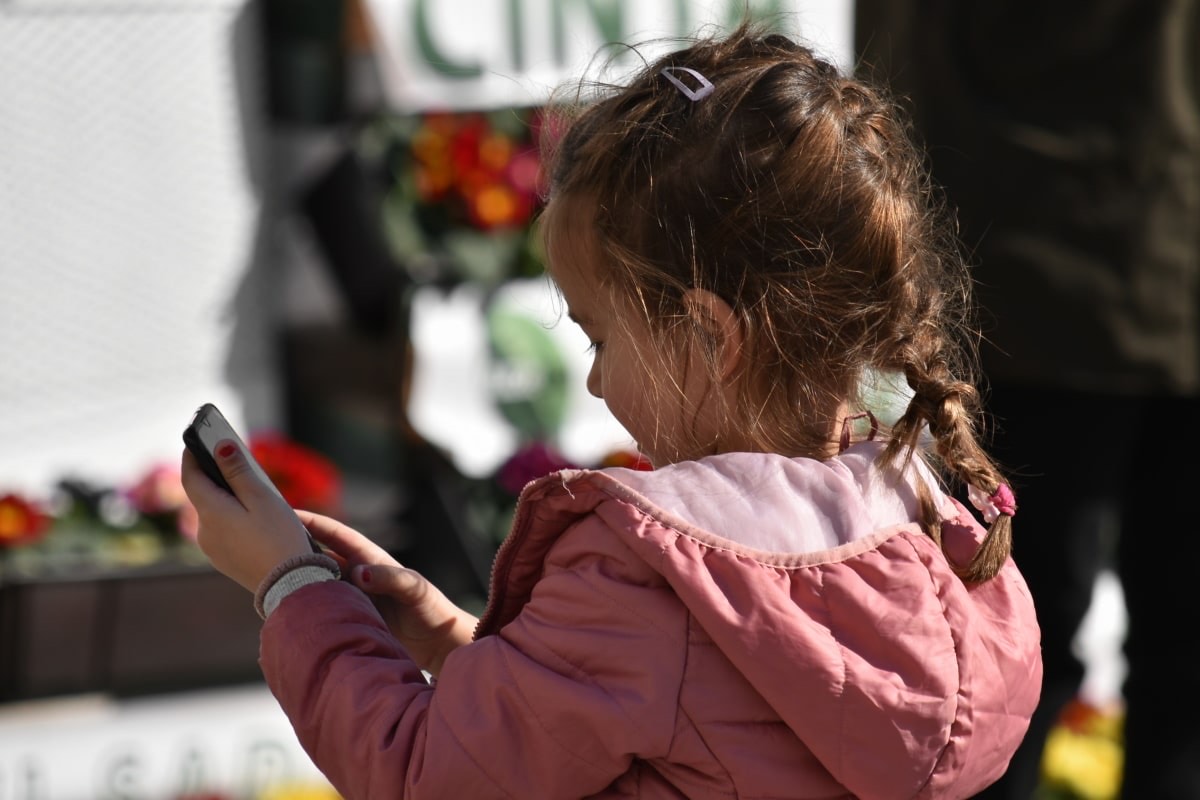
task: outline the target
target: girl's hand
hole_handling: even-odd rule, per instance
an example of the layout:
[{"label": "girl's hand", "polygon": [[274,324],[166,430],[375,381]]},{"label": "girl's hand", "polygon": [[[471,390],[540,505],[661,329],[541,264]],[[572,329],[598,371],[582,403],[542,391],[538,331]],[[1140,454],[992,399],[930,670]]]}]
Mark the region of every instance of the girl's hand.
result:
[{"label": "girl's hand", "polygon": [[304,528],[296,514],[272,487],[262,482],[251,469],[246,455],[233,441],[222,441],[215,448],[216,461],[223,475],[236,494],[232,495],[216,485],[205,475],[192,454],[185,449],[182,457],[181,470],[183,487],[199,516],[198,544],[215,568],[251,592],[255,592],[263,579],[276,565],[290,557],[312,551]]},{"label": "girl's hand", "polygon": [[456,648],[471,641],[478,620],[468,612],[456,606],[436,587],[416,571],[404,567],[382,548],[361,533],[331,518],[302,510],[295,512],[315,539],[330,551],[352,583],[370,596],[392,634],[406,649],[418,665],[437,676],[447,655]]}]

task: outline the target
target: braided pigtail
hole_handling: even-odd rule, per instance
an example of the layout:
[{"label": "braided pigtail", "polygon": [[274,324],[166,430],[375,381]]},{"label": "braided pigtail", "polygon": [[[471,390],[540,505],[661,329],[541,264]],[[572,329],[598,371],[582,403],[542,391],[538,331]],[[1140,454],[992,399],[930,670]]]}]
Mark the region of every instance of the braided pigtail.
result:
[{"label": "braided pigtail", "polygon": [[[989,525],[988,533],[969,563],[951,565],[966,582],[980,582],[995,576],[1010,556],[1012,541],[1011,518],[1017,507],[1003,474],[981,444],[978,428],[983,417],[981,398],[977,387],[971,278],[959,250],[954,223],[939,191],[933,186],[916,148],[880,185],[887,212],[876,217],[879,251],[889,255],[877,261],[881,269],[878,285],[883,303],[877,330],[890,332],[873,340],[872,362],[903,374],[913,394],[906,409],[893,426],[884,459],[893,464],[926,452],[949,481],[964,486]],[[941,514],[930,492],[921,492],[921,515],[926,532],[941,546]],[[913,147],[913,139],[901,136],[899,127],[886,128],[882,140],[891,142],[894,155],[901,141]],[[895,106],[888,115],[877,110],[887,105],[876,104],[870,119],[908,122]],[[927,434],[933,440],[928,448],[923,448]]]},{"label": "braided pigtail", "polygon": [[[1012,518],[1016,510],[1015,498],[1003,475],[979,443],[977,424],[980,414],[979,392],[972,383],[953,379],[943,364],[929,365],[916,360],[910,363],[905,374],[914,393],[906,411],[893,427],[893,438],[889,445],[891,457],[895,458],[902,447],[907,453],[915,452],[919,440],[927,428],[932,440],[932,454],[945,472],[966,487],[971,503],[981,511],[989,526],[987,535],[968,564],[952,564],[957,574],[967,582],[985,581],[997,573],[1009,557],[1012,545]],[[927,532],[941,544],[939,516],[930,497],[921,497]]]}]

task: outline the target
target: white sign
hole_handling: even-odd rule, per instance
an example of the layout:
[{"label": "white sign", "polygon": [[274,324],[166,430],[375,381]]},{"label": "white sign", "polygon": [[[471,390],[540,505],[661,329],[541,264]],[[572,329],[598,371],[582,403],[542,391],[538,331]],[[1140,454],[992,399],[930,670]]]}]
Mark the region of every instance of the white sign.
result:
[{"label": "white sign", "polygon": [[[595,76],[597,68],[611,55],[616,73],[637,67],[643,55],[651,58],[679,45],[679,39],[709,28],[726,29],[739,22],[746,0],[366,0],[376,39],[387,98],[395,110],[448,109],[478,109],[543,104],[552,90],[585,74]],[[775,21],[776,27],[807,42],[844,69],[852,63],[852,0],[749,0],[752,14]],[[643,45],[636,54],[623,45]]]},{"label": "white sign", "polygon": [[337,797],[300,746],[289,723],[266,687],[257,685],[116,701],[98,694],[0,706],[0,798],[7,800],[144,800],[205,795],[250,798],[267,797],[284,786],[307,789],[307,798]]}]

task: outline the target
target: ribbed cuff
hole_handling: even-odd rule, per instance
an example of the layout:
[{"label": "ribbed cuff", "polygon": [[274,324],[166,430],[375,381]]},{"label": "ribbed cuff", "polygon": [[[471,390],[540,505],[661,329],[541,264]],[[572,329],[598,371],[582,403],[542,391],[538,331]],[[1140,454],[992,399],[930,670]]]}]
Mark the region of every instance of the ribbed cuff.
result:
[{"label": "ribbed cuff", "polygon": [[301,587],[313,583],[340,579],[340,570],[336,561],[328,555],[315,553],[305,553],[285,559],[267,574],[260,584],[255,594],[254,607],[261,618],[265,620],[284,598]]}]

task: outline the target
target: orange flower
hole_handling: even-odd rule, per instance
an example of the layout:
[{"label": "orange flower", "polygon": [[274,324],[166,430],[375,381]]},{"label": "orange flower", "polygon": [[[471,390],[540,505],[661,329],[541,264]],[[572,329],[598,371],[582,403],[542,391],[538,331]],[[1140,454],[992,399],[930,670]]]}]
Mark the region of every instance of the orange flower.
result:
[{"label": "orange flower", "polygon": [[521,198],[507,186],[495,183],[480,189],[475,195],[471,204],[472,218],[479,227],[486,229],[515,225],[521,221],[522,213]]},{"label": "orange flower", "polygon": [[12,493],[0,496],[0,547],[12,547],[31,543],[39,539],[50,526],[50,517],[29,500]]},{"label": "orange flower", "polygon": [[653,464],[641,453],[629,450],[617,450],[606,455],[601,462],[601,467],[619,467],[641,471],[653,471]]},{"label": "orange flower", "polygon": [[506,136],[493,133],[483,138],[479,146],[479,160],[484,167],[497,172],[504,170],[511,160],[514,152],[513,142]]}]

